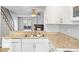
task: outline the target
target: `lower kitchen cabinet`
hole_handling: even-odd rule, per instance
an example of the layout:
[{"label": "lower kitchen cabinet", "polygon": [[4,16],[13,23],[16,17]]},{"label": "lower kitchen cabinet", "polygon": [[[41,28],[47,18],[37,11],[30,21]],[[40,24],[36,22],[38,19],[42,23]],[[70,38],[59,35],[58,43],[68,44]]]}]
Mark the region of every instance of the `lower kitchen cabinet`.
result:
[{"label": "lower kitchen cabinet", "polygon": [[34,51],[39,52],[49,52],[49,48],[48,43],[36,43],[36,50]]},{"label": "lower kitchen cabinet", "polygon": [[2,48],[9,48],[9,52],[13,51],[12,50],[12,42],[11,44],[12,40],[10,39],[3,39],[2,42]]},{"label": "lower kitchen cabinet", "polygon": [[48,52],[50,48],[49,47],[49,43],[48,45],[49,41],[46,40],[48,39],[22,39],[22,52]]},{"label": "lower kitchen cabinet", "polygon": [[2,42],[2,47],[5,48],[9,48],[10,50],[8,51],[13,52],[50,52],[48,51],[52,48],[49,46],[49,42],[48,39],[42,39],[38,38],[40,39],[36,38],[37,39],[31,38],[32,39],[26,38],[28,39],[3,39]]},{"label": "lower kitchen cabinet", "polygon": [[40,39],[36,40],[36,50],[34,51],[39,52],[48,52],[50,48],[49,49],[49,44],[47,43],[49,43],[48,39]]},{"label": "lower kitchen cabinet", "polygon": [[9,48],[9,52],[20,52],[21,50],[21,43],[20,39],[3,39],[2,42],[2,48]]},{"label": "lower kitchen cabinet", "polygon": [[27,39],[22,39],[22,52],[33,52],[33,40]]},{"label": "lower kitchen cabinet", "polygon": [[21,52],[21,44],[19,43],[14,42],[13,44],[12,42],[12,52]]},{"label": "lower kitchen cabinet", "polygon": [[23,42],[22,47],[22,52],[33,52],[33,44],[27,43],[24,44]]},{"label": "lower kitchen cabinet", "polygon": [[13,39],[11,43],[12,43],[12,52],[21,52],[21,39]]}]

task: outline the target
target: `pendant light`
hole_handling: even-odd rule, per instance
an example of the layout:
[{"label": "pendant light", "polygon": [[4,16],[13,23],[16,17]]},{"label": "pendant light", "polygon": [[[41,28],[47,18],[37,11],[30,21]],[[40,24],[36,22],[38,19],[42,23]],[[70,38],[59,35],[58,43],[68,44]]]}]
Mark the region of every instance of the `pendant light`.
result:
[{"label": "pendant light", "polygon": [[32,9],[32,17],[35,17],[37,14],[35,9]]}]

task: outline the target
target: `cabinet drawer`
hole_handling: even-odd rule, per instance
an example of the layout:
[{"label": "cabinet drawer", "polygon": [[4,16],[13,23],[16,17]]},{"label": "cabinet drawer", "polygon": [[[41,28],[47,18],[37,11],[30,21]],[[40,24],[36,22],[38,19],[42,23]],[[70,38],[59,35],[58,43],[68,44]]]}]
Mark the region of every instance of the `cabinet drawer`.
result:
[{"label": "cabinet drawer", "polygon": [[4,43],[8,42],[12,42],[12,39],[2,39],[3,44]]},{"label": "cabinet drawer", "polygon": [[21,42],[21,39],[3,39],[2,42]]},{"label": "cabinet drawer", "polygon": [[22,43],[34,43],[35,42],[34,39],[22,39]]},{"label": "cabinet drawer", "polygon": [[21,43],[21,39],[13,39],[12,42],[15,43]]}]

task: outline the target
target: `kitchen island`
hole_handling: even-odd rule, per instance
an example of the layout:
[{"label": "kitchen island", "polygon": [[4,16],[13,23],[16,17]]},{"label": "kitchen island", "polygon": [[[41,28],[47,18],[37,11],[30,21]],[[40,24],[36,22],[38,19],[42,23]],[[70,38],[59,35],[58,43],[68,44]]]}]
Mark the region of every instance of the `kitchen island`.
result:
[{"label": "kitchen island", "polygon": [[48,39],[47,37],[26,37],[22,38],[14,38],[16,39],[6,38],[7,39],[3,38],[2,47],[5,48],[3,47],[10,48],[9,52],[50,52],[52,48],[51,44]]},{"label": "kitchen island", "polygon": [[[23,31],[23,32],[18,31],[18,32],[14,32],[9,34],[11,34],[3,38],[6,38],[6,39],[12,39],[13,41],[14,39],[21,39],[24,38],[23,40],[25,40],[25,38],[28,38],[29,39],[29,38],[32,40],[33,37],[33,40],[35,40],[39,38],[40,40],[43,38],[44,38],[44,39],[47,38],[46,40],[48,40],[50,42],[50,46],[52,46],[52,48],[49,49],[49,51],[61,51],[62,50],[63,52],[67,50],[68,51],[69,50],[69,51],[79,51],[79,40],[63,33],[60,33],[60,32],[25,32]],[[34,44],[33,47],[37,47]],[[37,50],[39,50],[38,48]],[[35,37],[35,36],[37,36]],[[35,39],[35,38],[37,38]],[[41,42],[43,42],[41,41]],[[41,38],[41,39],[40,38]],[[39,40],[38,41],[39,41]],[[45,42],[45,41],[44,41]],[[48,43],[47,43],[48,44]],[[25,44],[24,44],[25,45]],[[43,45],[43,44],[42,44]],[[38,51],[37,51],[38,52]]]}]

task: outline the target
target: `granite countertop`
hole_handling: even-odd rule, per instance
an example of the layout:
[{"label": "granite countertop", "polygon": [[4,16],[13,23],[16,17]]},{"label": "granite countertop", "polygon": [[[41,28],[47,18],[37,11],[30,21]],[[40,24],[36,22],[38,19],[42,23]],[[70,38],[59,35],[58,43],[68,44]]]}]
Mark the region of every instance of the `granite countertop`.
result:
[{"label": "granite countertop", "polygon": [[75,40],[74,38],[67,36],[69,35],[64,35],[64,33],[53,33],[55,34],[51,33],[53,34],[47,34],[48,38],[51,43],[55,48],[59,48],[72,49],[79,49],[79,40]]}]

